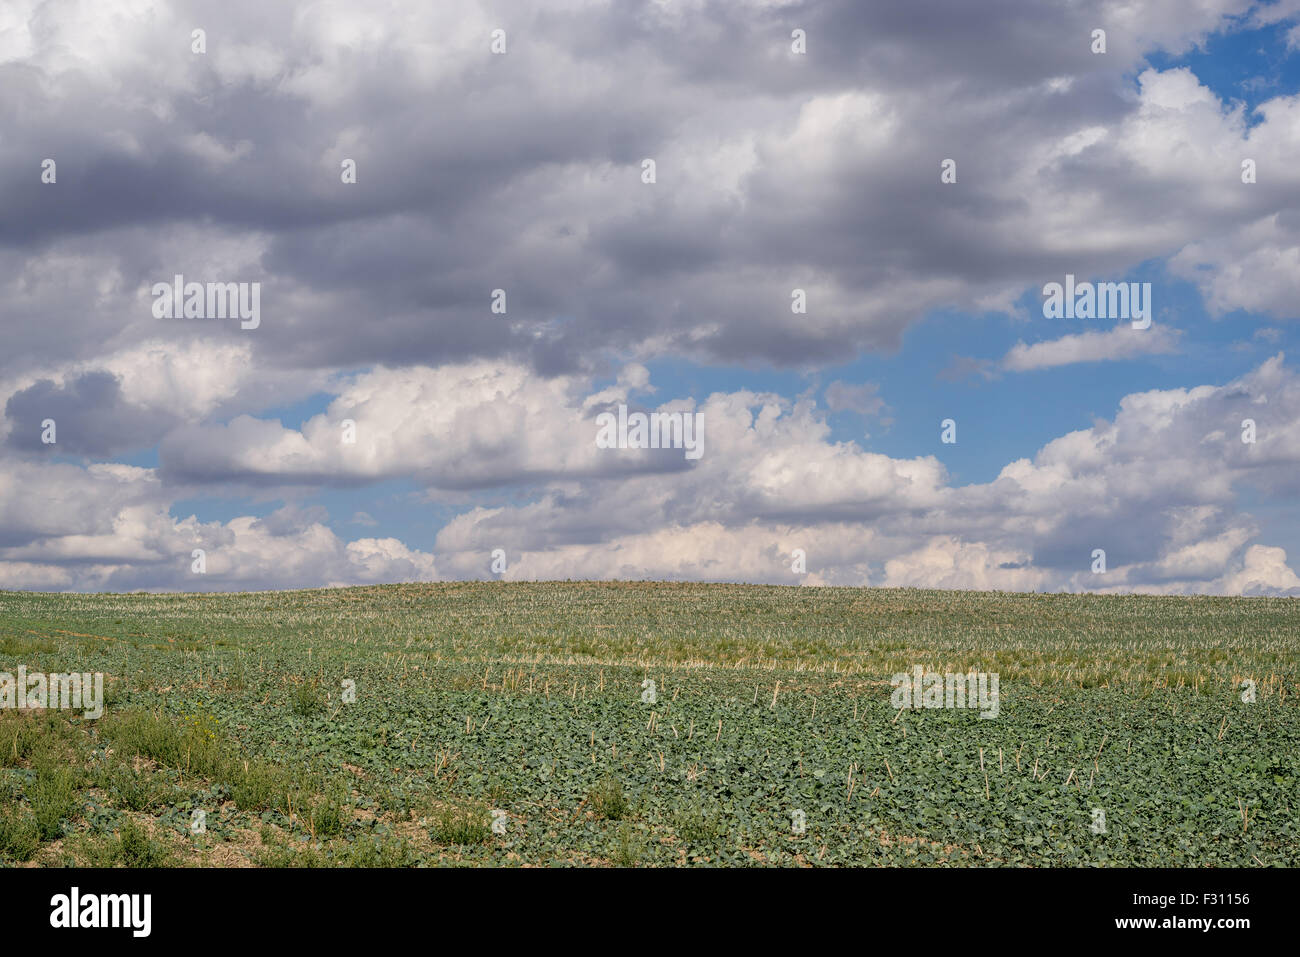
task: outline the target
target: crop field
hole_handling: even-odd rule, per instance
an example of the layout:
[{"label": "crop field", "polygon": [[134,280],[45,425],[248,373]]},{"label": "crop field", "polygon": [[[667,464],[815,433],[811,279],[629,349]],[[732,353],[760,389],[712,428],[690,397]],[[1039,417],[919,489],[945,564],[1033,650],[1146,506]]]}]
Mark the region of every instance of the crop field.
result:
[{"label": "crop field", "polygon": [[[1300,600],[1102,596],[681,584],[491,582],[206,595],[0,593],[0,673],[103,673],[103,716],[56,708],[0,710],[0,861],[13,866],[1207,866],[1262,867],[1300,865]],[[891,675],[922,671],[998,675],[997,717],[967,707],[896,708]]]}]

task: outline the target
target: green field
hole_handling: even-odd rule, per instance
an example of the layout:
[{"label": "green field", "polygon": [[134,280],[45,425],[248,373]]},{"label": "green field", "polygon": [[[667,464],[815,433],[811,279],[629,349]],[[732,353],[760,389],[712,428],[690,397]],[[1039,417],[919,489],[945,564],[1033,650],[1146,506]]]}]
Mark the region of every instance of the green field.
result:
[{"label": "green field", "polygon": [[[0,672],[103,672],[106,710],[98,721],[63,711],[0,711],[0,860],[10,864],[274,866],[517,865],[1293,866],[1300,863],[1300,600],[1039,595],[903,590],[583,583],[461,583],[213,595],[72,595],[0,592]],[[1000,675],[1000,714],[990,721],[970,709],[898,710],[891,705],[890,675],[920,666],[927,671]],[[645,681],[655,682],[655,703],[642,702]],[[1242,700],[1245,681],[1255,682],[1255,701]]]}]

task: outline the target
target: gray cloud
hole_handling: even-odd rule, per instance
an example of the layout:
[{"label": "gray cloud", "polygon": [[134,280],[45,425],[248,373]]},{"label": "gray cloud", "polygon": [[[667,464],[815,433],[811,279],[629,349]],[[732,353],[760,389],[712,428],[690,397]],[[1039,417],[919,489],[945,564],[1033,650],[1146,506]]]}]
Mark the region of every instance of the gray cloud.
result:
[{"label": "gray cloud", "polygon": [[[5,416],[15,425],[8,437],[8,445],[18,450],[104,457],[153,445],[177,422],[175,418],[160,411],[134,408],[124,399],[117,377],[107,372],[88,372],[63,385],[56,385],[52,380],[43,380],[10,396],[5,407]],[[43,444],[41,423],[49,419],[55,422],[55,444]]]},{"label": "gray cloud", "polygon": [[[576,6],[562,9],[493,3],[454,11],[403,3],[363,27],[344,4],[317,4],[309,21],[249,3],[180,3],[147,18],[104,19],[97,32],[54,4],[30,21],[31,49],[0,63],[0,113],[9,134],[0,143],[0,180],[10,201],[0,238],[18,271],[47,268],[97,235],[96,264],[122,283],[94,324],[113,330],[151,328],[133,289],[176,273],[265,282],[268,320],[253,341],[258,364],[324,367],[455,361],[481,356],[519,357],[547,374],[577,371],[592,362],[592,343],[691,354],[715,361],[825,362],[857,350],[895,347],[906,324],[938,305],[955,305],[1065,271],[1112,271],[1180,249],[1186,236],[1229,230],[1294,203],[1299,174],[1275,170],[1249,197],[1225,206],[1199,168],[1158,169],[1123,126],[1135,109],[1123,79],[1150,49],[1183,50],[1249,8],[1249,3],[1042,6],[1004,1],[979,6],[934,0],[919,8],[835,3]],[[1097,224],[1060,211],[1100,190],[1130,238],[1097,244]],[[83,352],[77,337],[41,335],[10,353],[11,364]],[[58,290],[1,306],[9,318],[58,313]],[[1110,137],[1077,153],[1061,147],[1088,129],[1109,129]],[[791,316],[788,293],[796,284],[810,288],[809,316]],[[489,55],[487,32],[508,25],[509,53]],[[1274,121],[1251,134],[1263,156],[1284,148],[1268,132]],[[509,290],[509,318],[487,312],[492,288]],[[1089,32],[1110,24],[1108,54],[1089,53]],[[208,54],[190,53],[189,29],[207,23]],[[939,184],[939,160],[958,159],[958,185]],[[44,155],[60,162],[56,186],[38,182]],[[339,183],[341,158],[358,161],[357,185]],[[808,31],[808,55],[790,53],[791,28]],[[660,164],[655,186],[638,179],[643,156]],[[1207,120],[1173,110],[1171,132]],[[213,239],[245,255],[214,256]],[[1188,203],[1188,181],[1205,199]]]}]

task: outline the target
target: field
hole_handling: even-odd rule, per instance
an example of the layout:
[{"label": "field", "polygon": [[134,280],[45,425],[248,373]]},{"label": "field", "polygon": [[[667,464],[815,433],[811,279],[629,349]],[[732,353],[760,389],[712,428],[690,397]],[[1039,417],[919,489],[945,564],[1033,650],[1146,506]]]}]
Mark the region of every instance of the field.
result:
[{"label": "field", "polygon": [[[979,866],[1145,865],[1257,867],[1300,864],[1300,601],[579,582],[526,584],[460,583],[218,595],[72,595],[0,592],[0,672],[103,672],[104,716],[55,709],[0,712],[0,861],[13,865],[332,866],[470,865]],[[900,709],[891,705],[891,674],[924,671],[999,674],[999,715],[987,720],[972,708]]]}]

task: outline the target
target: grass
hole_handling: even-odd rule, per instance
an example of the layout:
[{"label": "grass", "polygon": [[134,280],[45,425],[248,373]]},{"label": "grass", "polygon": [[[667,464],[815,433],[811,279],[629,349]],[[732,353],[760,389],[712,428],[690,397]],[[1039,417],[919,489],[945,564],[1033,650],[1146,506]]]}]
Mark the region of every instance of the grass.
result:
[{"label": "grass", "polygon": [[[1263,866],[1300,864],[1300,600],[1054,595],[676,584],[487,582],[219,595],[87,595],[0,593],[0,670],[103,672],[106,714],[96,722],[76,712],[0,712],[0,860],[7,864],[344,866],[541,865]],[[889,677],[918,665],[927,671],[999,673],[1002,710],[994,721],[965,710],[894,710]],[[205,810],[207,833],[189,833],[193,810]],[[491,832],[491,809],[506,811],[506,834]],[[1092,833],[1093,809],[1105,810],[1107,833]],[[805,833],[791,833],[793,810],[806,812]],[[655,704],[640,697],[647,678],[656,682]]]},{"label": "grass", "polygon": [[125,810],[140,812],[151,812],[166,806],[173,789],[156,775],[127,763],[115,763],[104,768],[99,774],[98,783],[100,787],[116,796],[116,806]]},{"label": "grass", "polygon": [[5,808],[0,810],[0,860],[10,862],[23,863],[32,859],[41,843],[40,828],[34,815],[20,811]]},{"label": "grass", "polygon": [[110,866],[118,863],[130,868],[148,868],[166,866],[171,856],[166,846],[150,837],[144,828],[128,817],[123,822],[115,841],[109,844],[106,863]]},{"label": "grass", "polygon": [[491,837],[491,822],[490,815],[486,809],[479,807],[447,807],[434,812],[431,834],[432,840],[436,843],[446,845],[472,845],[486,843]]},{"label": "grass", "polygon": [[630,811],[630,805],[620,781],[612,775],[606,775],[589,792],[588,797],[594,811],[600,818],[617,821],[627,816]]},{"label": "grass", "polygon": [[318,685],[315,681],[308,680],[299,685],[293,694],[291,707],[294,714],[303,717],[309,717],[324,709],[324,705]]}]

